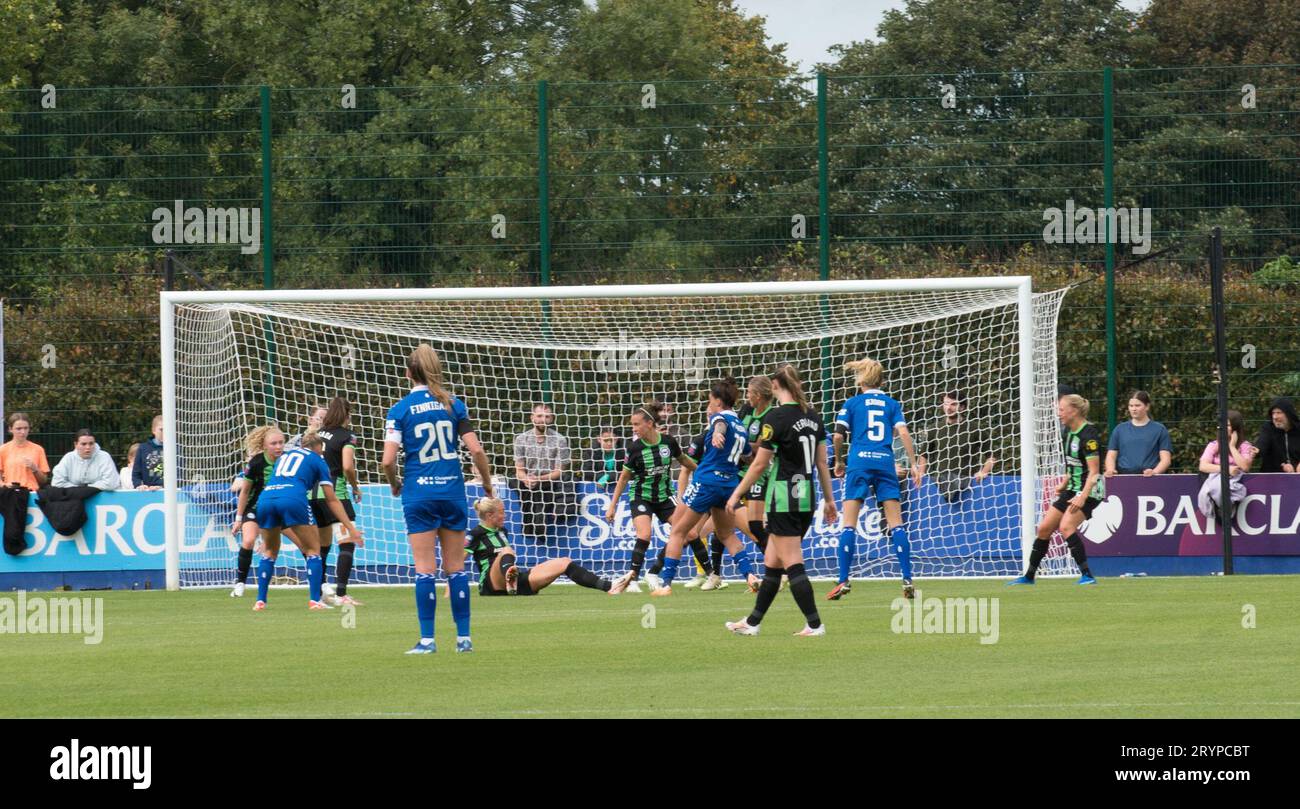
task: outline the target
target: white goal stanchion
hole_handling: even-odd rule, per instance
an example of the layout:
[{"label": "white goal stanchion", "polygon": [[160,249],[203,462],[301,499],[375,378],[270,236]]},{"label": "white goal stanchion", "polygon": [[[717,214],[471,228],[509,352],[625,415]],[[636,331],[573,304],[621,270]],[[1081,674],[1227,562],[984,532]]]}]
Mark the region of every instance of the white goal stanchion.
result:
[{"label": "white goal stanchion", "polygon": [[[290,436],[303,431],[308,407],[340,394],[351,402],[363,499],[356,507],[366,546],[357,551],[354,583],[409,583],[412,572],[400,501],[390,495],[379,468],[386,410],[410,389],[404,377],[406,355],[422,341],[439,350],[450,390],[465,401],[507,503],[507,529],[523,566],[565,555],[607,577],[626,570],[634,533],[625,501],[612,526],[602,520],[610,495],[608,456],[599,436],[610,430],[619,448],[630,436],[628,417],[641,402],[659,398],[673,408],[668,431],[684,442],[704,428],[708,384],[724,375],[744,382],[786,360],[799,368],[810,400],[831,429],[837,406],[857,392],[844,362],[870,355],[886,368],[885,390],[899,399],[914,437],[925,437],[929,477],[919,490],[903,485],[917,577],[1013,575],[1020,572],[1049,491],[1063,470],[1056,417],[1056,321],[1065,290],[1034,295],[1027,277],[902,280],[504,288],[161,292],[167,588],[228,585],[235,566],[233,479],[244,461],[244,434],[260,424],[275,422]],[[897,564],[880,536],[880,514],[869,500],[859,522],[856,576],[897,576]],[[563,459],[561,479],[531,488],[516,476],[516,442],[548,447]],[[832,576],[839,531],[818,519],[804,547],[810,574]],[[942,397],[956,390],[965,398],[962,429],[939,429]],[[301,559],[286,541],[276,574],[305,581]],[[543,435],[532,424],[533,407],[544,402],[554,420]],[[1068,556],[1054,546],[1043,573],[1069,570]],[[967,483],[988,453],[997,459],[990,478]],[[470,499],[483,489],[471,482]]]}]

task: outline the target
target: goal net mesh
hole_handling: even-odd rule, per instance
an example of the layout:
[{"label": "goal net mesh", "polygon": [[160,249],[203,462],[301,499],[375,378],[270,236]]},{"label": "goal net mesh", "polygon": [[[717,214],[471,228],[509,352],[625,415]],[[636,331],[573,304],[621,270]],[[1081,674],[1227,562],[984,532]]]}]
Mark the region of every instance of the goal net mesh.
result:
[{"label": "goal net mesh", "polygon": [[[739,285],[734,294],[699,296],[475,299],[471,289],[464,299],[383,301],[344,291],[328,302],[179,303],[174,309],[181,581],[185,587],[225,585],[233,579],[237,547],[230,529],[236,502],[230,486],[245,460],[244,435],[259,424],[276,423],[291,437],[304,431],[310,409],[338,394],[350,401],[362,500],[355,506],[366,543],[356,553],[353,583],[409,583],[413,571],[400,500],[391,495],[380,470],[385,413],[410,387],[404,376],[406,356],[421,341],[438,350],[451,391],[464,400],[492,465],[496,489],[507,505],[507,531],[522,566],[564,555],[608,578],[627,570],[634,534],[625,496],[612,526],[603,520],[619,467],[609,450],[630,438],[629,415],[645,400],[660,399],[672,408],[667,431],[685,442],[704,428],[708,385],[723,375],[744,382],[786,360],[798,368],[811,402],[831,430],[836,409],[857,390],[844,362],[870,355],[886,368],[885,390],[898,399],[929,466],[921,489],[903,483],[903,501],[917,577],[1015,575],[1022,567],[1018,297],[1015,289],[754,295]],[[1039,517],[1063,469],[1056,403],[1056,321],[1065,290],[1034,295],[1033,388]],[[866,501],[859,522],[855,577],[898,576],[898,564],[881,536],[882,518],[874,500]],[[807,567],[813,576],[834,576],[838,529],[819,518],[803,544]],[[530,490],[518,477],[519,452],[529,441],[547,449],[562,474],[558,480]],[[277,566],[283,582],[306,581],[302,557],[286,541]],[[943,429],[942,400],[955,390],[966,400],[959,428]],[[1042,573],[1067,572],[1072,565],[1058,536]],[[536,404],[547,403],[555,419],[542,436],[530,419]],[[482,491],[462,449],[471,502]],[[996,460],[987,479],[970,479],[989,456]],[[652,555],[667,537],[666,528],[656,524]],[[722,573],[736,575],[728,557]]]}]

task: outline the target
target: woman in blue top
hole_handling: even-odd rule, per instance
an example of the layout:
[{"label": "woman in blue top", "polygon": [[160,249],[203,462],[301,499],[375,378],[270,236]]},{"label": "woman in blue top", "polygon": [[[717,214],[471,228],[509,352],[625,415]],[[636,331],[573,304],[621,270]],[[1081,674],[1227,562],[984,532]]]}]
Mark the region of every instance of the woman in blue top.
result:
[{"label": "woman in blue top", "polygon": [[[907,453],[913,484],[920,488],[921,471],[900,403],[878,388],[883,382],[883,366],[876,360],[865,358],[845,365],[846,369],[852,371],[861,393],[847,400],[837,414],[833,439],[836,477],[846,476],[843,493],[843,516],[837,551],[839,566],[839,581],[828,595],[828,600],[838,600],[850,591],[849,577],[853,561],[858,517],[862,504],[872,491],[887,523],[883,533],[887,542],[897,555],[902,573],[904,598],[914,598],[909,540],[903,522],[893,442],[896,432]],[[846,436],[849,443],[847,465],[839,455]]]},{"label": "woman in blue top", "polygon": [[[408,654],[435,653],[434,631],[436,600],[437,547],[441,544],[442,570],[447,574],[452,613],[457,629],[456,652],[472,652],[470,632],[469,576],[464,570],[465,531],[468,520],[468,507],[458,442],[464,443],[482,480],[485,496],[494,497],[490,465],[463,402],[446,391],[440,357],[432,347],[422,343],[408,356],[406,378],[414,385],[410,393],[390,408],[386,421],[382,467],[394,497],[400,495],[416,571],[415,591],[421,638]],[[397,477],[397,450],[406,451],[402,481]]]},{"label": "woman in blue top", "polygon": [[739,461],[748,449],[747,430],[733,409],[740,394],[734,379],[726,378],[713,383],[709,392],[709,423],[710,439],[705,445],[703,455],[693,473],[692,482],[683,495],[682,502],[672,519],[672,529],[665,550],[665,565],[660,577],[662,586],[652,591],[651,596],[669,596],[682,553],[692,528],[711,513],[716,534],[726,542],[729,537],[734,547],[739,546],[733,556],[742,575],[750,576],[751,564],[749,552],[734,536],[734,517],[726,508],[727,501],[739,478]]},{"label": "woman in blue top", "polygon": [[1146,391],[1136,390],[1131,393],[1128,402],[1129,421],[1119,424],[1111,432],[1104,466],[1106,478],[1121,474],[1152,476],[1162,474],[1169,469],[1172,459],[1172,444],[1170,436],[1163,424],[1150,418],[1151,399]]}]

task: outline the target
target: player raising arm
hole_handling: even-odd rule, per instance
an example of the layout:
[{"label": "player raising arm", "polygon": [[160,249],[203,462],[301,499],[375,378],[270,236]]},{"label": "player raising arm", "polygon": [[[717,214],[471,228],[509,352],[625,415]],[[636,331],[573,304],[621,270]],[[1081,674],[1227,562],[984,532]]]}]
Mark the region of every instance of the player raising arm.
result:
[{"label": "player raising arm", "polygon": [[237,572],[231,597],[243,597],[245,590],[247,577],[250,570],[254,546],[261,530],[256,517],[257,502],[266,484],[272,475],[275,463],[283,452],[286,439],[282,431],[274,425],[265,425],[254,429],[247,435],[245,446],[249,459],[235,482],[235,489],[238,493],[237,515],[231,531],[241,536],[237,562]]},{"label": "player raising arm", "polygon": [[824,521],[832,524],[837,517],[825,447],[826,432],[820,418],[807,402],[797,370],[786,364],[771,377],[774,396],[779,405],[771,409],[763,418],[757,451],[747,474],[734,489],[726,504],[727,512],[735,512],[742,498],[775,460],[776,467],[768,479],[766,495],[769,537],[765,557],[766,570],[752,612],[746,619],[725,624],[730,631],[743,635],[757,635],[764,616],[779,591],[782,574],[788,576],[791,594],[805,617],[807,623],[797,636],[816,636],[826,634],[816,607],[814,593],[803,564],[801,543],[814,518],[813,476],[815,472],[820,482]]},{"label": "player raising arm", "polygon": [[[830,600],[837,600],[848,594],[851,587],[849,578],[854,558],[857,523],[861,505],[872,490],[886,518],[885,539],[898,556],[903,582],[903,596],[910,599],[914,597],[909,539],[903,524],[897,471],[893,449],[893,437],[897,433],[907,454],[913,483],[919,487],[923,470],[918,464],[914,446],[899,403],[879,389],[883,381],[883,366],[873,359],[866,358],[844,365],[851,371],[861,392],[844,403],[837,415],[833,440],[836,459],[835,472],[836,477],[847,475],[843,493],[844,509],[837,551],[839,566],[839,581],[826,597]],[[850,445],[847,464],[839,457],[846,435]]]},{"label": "player raising arm", "polygon": [[562,575],[568,576],[575,584],[615,595],[619,594],[630,580],[625,577],[613,583],[598,576],[567,557],[547,560],[532,568],[516,566],[516,552],[510,545],[504,528],[505,520],[504,503],[495,497],[483,497],[473,504],[481,522],[469,533],[466,543],[466,550],[479,572],[479,594],[485,596],[514,595],[535,595]]},{"label": "player raising arm", "polygon": [[312,610],[331,609],[322,602],[323,567],[318,545],[319,537],[307,494],[318,485],[322,486],[329,508],[337,520],[344,525],[349,541],[362,542],[361,533],[348,517],[334,493],[328,467],[321,456],[323,441],[319,435],[309,433],[302,440],[300,447],[281,454],[259,500],[255,518],[263,533],[263,555],[258,567],[258,598],[253,610],[265,610],[269,594],[269,585],[280,546],[281,533],[287,534],[303,554],[307,568],[309,587],[308,607]]},{"label": "player raising arm", "polygon": [[[426,654],[436,652],[435,638],[437,550],[441,546],[442,568],[448,579],[452,613],[457,629],[456,652],[472,652],[468,574],[464,571],[465,535],[468,516],[464,477],[457,442],[467,447],[488,498],[494,495],[490,464],[476,435],[465,404],[445,388],[440,357],[430,345],[420,344],[408,357],[405,374],[413,387],[410,393],[391,407],[387,415],[382,467],[394,497],[400,496],[416,571],[415,594],[421,639],[407,654]],[[399,449],[405,450],[404,479],[398,479],[396,462]]]}]

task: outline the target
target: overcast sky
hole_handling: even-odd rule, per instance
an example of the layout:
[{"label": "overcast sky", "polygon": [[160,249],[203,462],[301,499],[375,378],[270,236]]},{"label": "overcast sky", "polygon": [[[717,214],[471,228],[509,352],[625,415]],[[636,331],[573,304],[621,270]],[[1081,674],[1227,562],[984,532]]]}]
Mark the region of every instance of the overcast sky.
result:
[{"label": "overcast sky", "polygon": [[[797,62],[803,71],[811,71],[817,62],[830,60],[828,49],[831,45],[869,38],[875,40],[875,29],[888,9],[902,9],[906,4],[901,0],[737,0],[737,5],[752,15],[761,15],[767,17],[766,30],[773,41],[787,43],[787,58]],[[1146,0],[1121,0],[1121,6],[1138,12],[1149,4]]]}]

